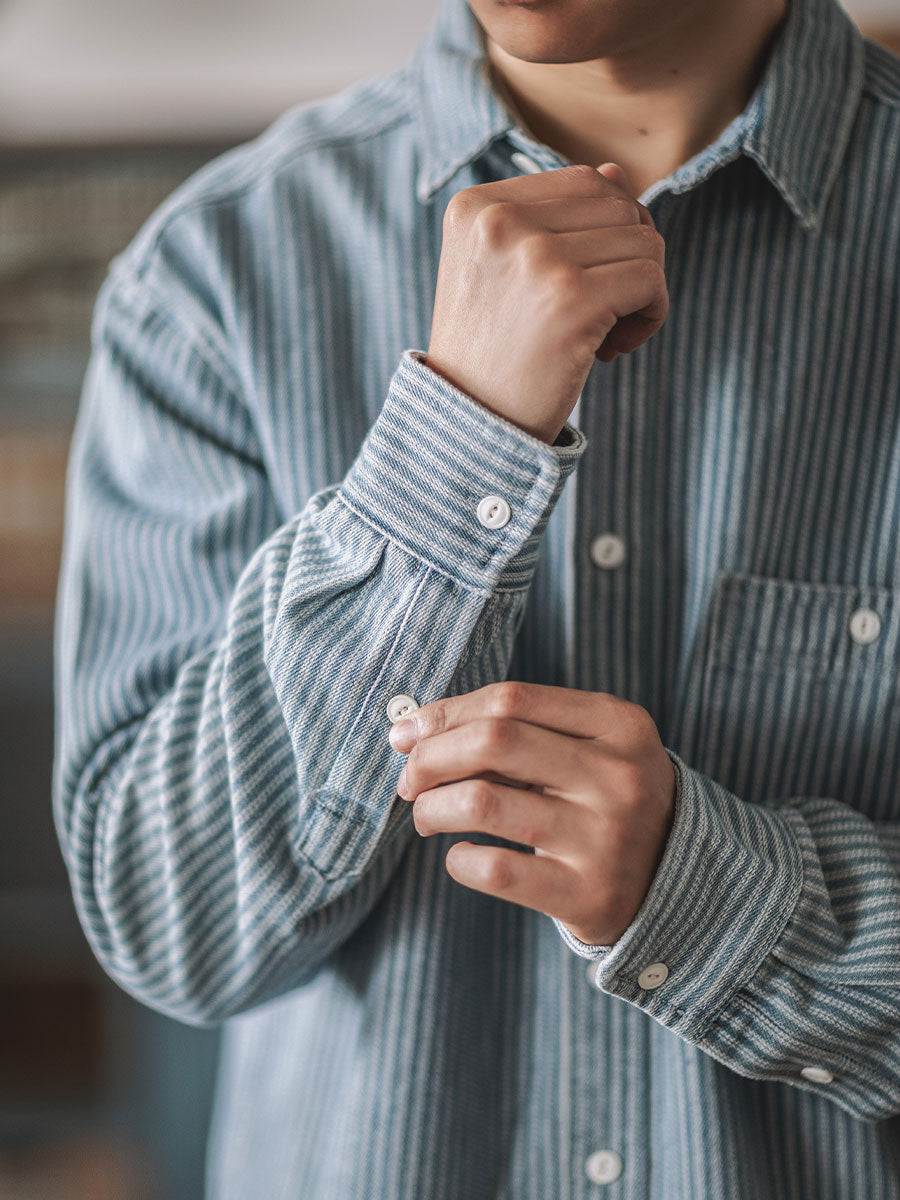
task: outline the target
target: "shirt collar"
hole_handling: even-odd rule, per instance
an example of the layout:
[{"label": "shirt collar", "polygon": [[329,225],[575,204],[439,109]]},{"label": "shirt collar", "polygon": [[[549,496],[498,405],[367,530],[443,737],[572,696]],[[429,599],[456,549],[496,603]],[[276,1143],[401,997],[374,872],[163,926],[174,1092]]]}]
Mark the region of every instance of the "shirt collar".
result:
[{"label": "shirt collar", "polygon": [[[834,0],[794,0],[756,92],[745,110],[712,145],[652,189],[645,199],[664,190],[680,192],[695,186],[723,163],[743,152],[756,161],[806,228],[816,228],[846,150],[862,91],[865,53],[861,36]],[[465,0],[445,0],[413,63],[421,153],[417,190],[419,200],[425,202],[461,168],[476,159],[492,142],[516,128],[516,121],[492,85],[482,30]]]},{"label": "shirt collar", "polygon": [[865,47],[859,31],[834,0],[792,0],[786,24],[747,112],[757,119],[749,120],[743,151],[756,161],[806,227],[814,230],[820,223],[826,203],[841,166],[859,108],[865,75]]},{"label": "shirt collar", "polygon": [[463,166],[478,157],[490,143],[514,127],[514,119],[492,86],[489,64],[485,53],[483,32],[465,0],[444,0],[436,20],[413,62],[420,138],[421,162],[417,185],[417,196],[424,203]]}]

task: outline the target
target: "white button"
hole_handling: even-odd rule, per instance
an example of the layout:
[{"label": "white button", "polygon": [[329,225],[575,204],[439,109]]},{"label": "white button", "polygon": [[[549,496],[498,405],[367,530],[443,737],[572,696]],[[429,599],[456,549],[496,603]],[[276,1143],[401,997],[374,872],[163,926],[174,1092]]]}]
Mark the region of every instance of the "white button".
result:
[{"label": "white button", "polygon": [[595,565],[604,569],[614,569],[622,565],[626,557],[626,549],[624,541],[615,535],[607,533],[594,538],[590,547],[590,555]]},{"label": "white button", "polygon": [[517,151],[511,155],[511,163],[524,173],[540,173],[542,169],[531,157],[521,152]]},{"label": "white button", "polygon": [[402,720],[415,710],[419,708],[418,702],[411,696],[404,694],[397,694],[390,699],[387,706],[387,714],[392,723],[396,723]]},{"label": "white button", "polygon": [[598,986],[596,977],[599,964],[597,961],[590,961],[587,965],[587,970],[586,972],[589,983],[594,987]]},{"label": "white button", "polygon": [[494,529],[503,528],[509,521],[511,517],[511,509],[506,500],[496,495],[483,497],[477,507],[477,517],[481,524],[487,528]]},{"label": "white button", "polygon": [[621,1157],[617,1152],[610,1150],[601,1150],[590,1155],[586,1161],[585,1168],[588,1179],[595,1184],[605,1184],[613,1182],[621,1175],[623,1168],[623,1162]]},{"label": "white button", "polygon": [[664,962],[658,962],[648,965],[640,974],[637,981],[639,986],[645,990],[654,990],[663,984],[666,980],[670,971]]},{"label": "white button", "polygon": [[877,613],[870,609],[860,608],[852,614],[849,623],[849,633],[854,642],[864,645],[872,643],[879,637],[882,627],[881,620]]},{"label": "white button", "polygon": [[811,1082],[822,1084],[827,1084],[832,1082],[834,1077],[832,1073],[824,1068],[812,1066],[801,1068],[800,1075]]}]

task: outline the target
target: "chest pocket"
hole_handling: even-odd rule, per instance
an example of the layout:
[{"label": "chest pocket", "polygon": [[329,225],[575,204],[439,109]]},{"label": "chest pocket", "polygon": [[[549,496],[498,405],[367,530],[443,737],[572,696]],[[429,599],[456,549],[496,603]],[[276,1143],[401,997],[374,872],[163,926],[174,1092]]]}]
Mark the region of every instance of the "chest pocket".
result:
[{"label": "chest pocket", "polygon": [[876,820],[900,816],[900,591],[800,583],[738,575],[720,577],[688,671],[682,711],[684,760],[746,800],[761,804],[798,796],[829,797],[847,802]]}]

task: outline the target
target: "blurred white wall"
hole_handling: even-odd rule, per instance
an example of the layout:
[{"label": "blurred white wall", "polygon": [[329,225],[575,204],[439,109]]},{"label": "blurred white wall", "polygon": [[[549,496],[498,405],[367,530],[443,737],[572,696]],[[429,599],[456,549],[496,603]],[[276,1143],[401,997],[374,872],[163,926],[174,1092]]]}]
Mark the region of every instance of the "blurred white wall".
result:
[{"label": "blurred white wall", "polygon": [[437,11],[439,0],[0,0],[0,142],[45,142],[142,138],[229,136],[254,131],[291,104],[330,93],[359,78],[388,70],[408,60]]},{"label": "blurred white wall", "polygon": [[[0,0],[0,143],[43,143],[240,136],[258,129],[291,104],[334,92],[356,79],[382,72],[407,61],[433,18],[440,0]],[[900,0],[846,0],[856,19],[877,26],[900,26]]]}]

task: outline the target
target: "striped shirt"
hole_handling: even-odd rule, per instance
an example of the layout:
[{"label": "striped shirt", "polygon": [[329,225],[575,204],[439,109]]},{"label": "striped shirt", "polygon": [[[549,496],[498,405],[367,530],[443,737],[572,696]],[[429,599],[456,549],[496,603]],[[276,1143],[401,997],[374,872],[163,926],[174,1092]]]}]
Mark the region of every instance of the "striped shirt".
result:
[{"label": "striped shirt", "polygon": [[[519,124],[490,82],[479,29],[463,0],[447,0],[426,42],[405,68],[288,114],[257,141],[217,160],[176,193],[113,265],[97,306],[93,354],[74,444],[58,630],[57,823],[82,923],[100,962],[128,993],[188,1023],[226,1023],[208,1170],[211,1200],[821,1200],[900,1199],[900,63],[859,36],[833,0],[796,0],[747,109],[712,144],[644,195],[667,245],[671,314],[661,332],[633,354],[593,368],[571,423],[551,448],[487,411],[425,366],[444,209],[458,189],[520,173],[566,163]],[[614,947],[585,947],[553,919],[457,885],[442,865],[453,834],[420,838],[394,788],[403,760],[387,743],[387,702],[404,693],[423,703],[507,677],[613,693],[647,707],[678,770],[675,821],[657,875],[635,920]],[[481,525],[475,511],[485,495],[504,497],[513,516],[500,530]]]}]

